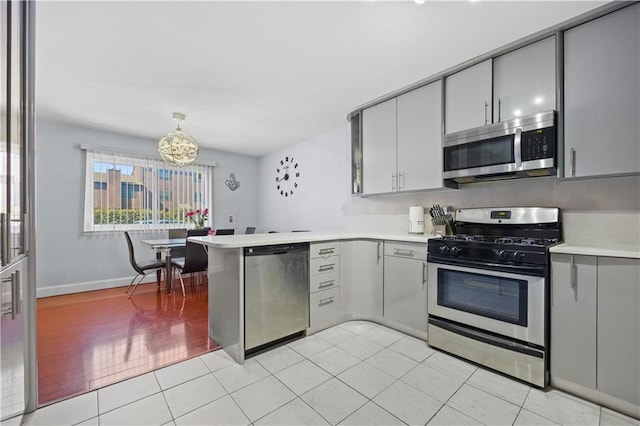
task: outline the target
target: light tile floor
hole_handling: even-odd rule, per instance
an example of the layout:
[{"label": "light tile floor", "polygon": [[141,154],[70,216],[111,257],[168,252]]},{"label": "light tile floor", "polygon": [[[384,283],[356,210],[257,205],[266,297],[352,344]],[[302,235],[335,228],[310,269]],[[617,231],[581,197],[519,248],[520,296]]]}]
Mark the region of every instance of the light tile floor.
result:
[{"label": "light tile floor", "polygon": [[352,320],[252,358],[241,366],[220,350],[45,407],[25,416],[23,425],[322,425],[330,424],[357,425],[473,425],[477,424],[546,425],[640,425],[639,421],[556,390],[545,392],[475,366],[428,347],[425,342],[370,322]]}]

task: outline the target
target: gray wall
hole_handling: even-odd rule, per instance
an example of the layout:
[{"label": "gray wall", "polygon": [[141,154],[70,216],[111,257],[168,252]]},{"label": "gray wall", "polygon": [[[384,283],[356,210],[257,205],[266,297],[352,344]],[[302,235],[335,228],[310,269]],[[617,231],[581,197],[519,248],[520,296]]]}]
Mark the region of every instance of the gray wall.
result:
[{"label": "gray wall", "polygon": [[[38,297],[126,285],[134,275],[128,261],[128,254],[122,233],[106,234],[83,234],[85,151],[80,149],[80,144],[112,147],[116,151],[120,148],[157,158],[156,141],[44,121],[36,121],[36,169],[35,174],[36,196],[36,263]],[[257,158],[232,154],[202,148],[199,157],[202,161],[219,163],[214,171],[213,204],[209,207],[212,211],[214,228],[235,227],[237,232],[243,232],[245,226],[255,226],[257,222]],[[241,184],[240,188],[232,192],[224,184],[230,173],[234,173]],[[149,248],[136,243],[136,256],[152,258],[154,254]],[[132,237],[137,241],[146,237],[164,237],[159,235],[136,233]],[[229,224],[226,220],[228,212],[237,215],[237,223]]]},{"label": "gray wall", "polygon": [[[640,176],[574,180],[565,180],[549,177],[470,184],[456,190],[448,189],[364,197],[353,197],[350,192],[350,133],[346,121],[344,127],[259,158],[259,223],[261,228],[283,231],[299,228],[315,230],[383,231],[400,234],[408,233],[409,207],[417,205],[428,207],[435,203],[462,208],[498,206],[553,206],[563,209],[565,241],[595,241],[600,240],[636,244],[640,242]],[[277,193],[275,186],[275,174],[280,158],[293,155],[301,166],[299,189],[292,197],[284,198]],[[364,173],[376,173],[368,170]]]}]

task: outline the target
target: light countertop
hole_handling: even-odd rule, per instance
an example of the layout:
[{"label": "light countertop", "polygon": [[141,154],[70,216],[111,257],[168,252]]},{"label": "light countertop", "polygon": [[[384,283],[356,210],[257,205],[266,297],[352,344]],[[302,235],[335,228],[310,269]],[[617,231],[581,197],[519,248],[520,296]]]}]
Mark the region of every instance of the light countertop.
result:
[{"label": "light countertop", "polygon": [[429,238],[435,238],[435,236],[419,234],[415,235],[403,234],[369,233],[357,232],[285,232],[281,233],[249,234],[211,236],[201,237],[190,237],[188,241],[197,242],[211,247],[222,248],[239,248],[305,242],[317,242],[341,240],[364,239],[384,240],[408,242],[412,242],[426,244]]},{"label": "light countertop", "polygon": [[620,243],[578,242],[566,242],[550,248],[550,252],[553,253],[580,255],[602,256],[609,257],[636,258],[640,258],[640,244],[624,243]]}]

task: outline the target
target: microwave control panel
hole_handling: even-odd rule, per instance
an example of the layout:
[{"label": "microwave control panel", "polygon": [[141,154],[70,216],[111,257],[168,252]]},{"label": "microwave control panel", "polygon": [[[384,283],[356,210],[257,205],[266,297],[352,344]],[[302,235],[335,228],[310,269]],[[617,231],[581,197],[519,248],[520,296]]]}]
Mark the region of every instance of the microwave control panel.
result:
[{"label": "microwave control panel", "polygon": [[556,127],[548,127],[545,128],[522,132],[521,137],[521,155],[522,161],[526,161],[553,158],[555,157],[556,147]]}]

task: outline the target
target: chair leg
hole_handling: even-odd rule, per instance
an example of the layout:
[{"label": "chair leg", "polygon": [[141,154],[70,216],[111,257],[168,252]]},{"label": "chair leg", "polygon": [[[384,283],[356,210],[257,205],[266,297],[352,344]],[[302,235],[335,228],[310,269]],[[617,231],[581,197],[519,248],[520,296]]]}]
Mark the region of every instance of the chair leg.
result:
[{"label": "chair leg", "polygon": [[182,289],[183,297],[183,298],[186,297],[185,289],[183,280],[182,275],[179,271],[178,274],[178,275],[180,279]]},{"label": "chair leg", "polygon": [[[138,286],[144,278],[147,275],[138,275],[140,278],[137,283],[133,286],[133,289],[132,289],[130,294],[128,294],[128,298],[131,298],[133,295]],[[135,281],[135,278],[134,279]]]},{"label": "chair leg", "polygon": [[136,279],[137,278],[141,275],[139,274],[137,274],[132,280],[125,291],[125,294],[128,294],[128,292],[132,285]]}]

